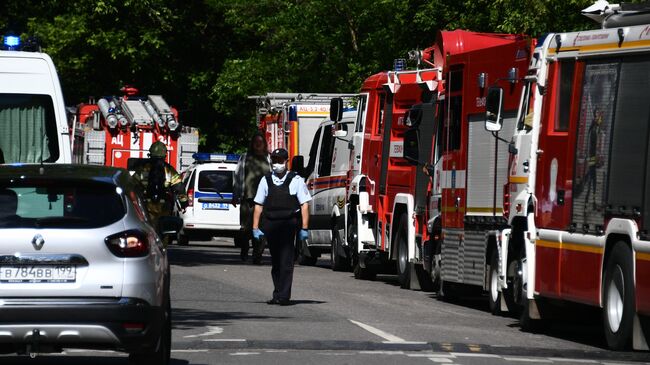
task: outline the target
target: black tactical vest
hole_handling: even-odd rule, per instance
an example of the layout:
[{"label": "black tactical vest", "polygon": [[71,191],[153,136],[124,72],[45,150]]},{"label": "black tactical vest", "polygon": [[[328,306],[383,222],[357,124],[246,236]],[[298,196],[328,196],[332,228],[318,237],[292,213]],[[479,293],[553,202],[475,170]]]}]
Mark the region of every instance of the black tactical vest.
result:
[{"label": "black tactical vest", "polygon": [[269,220],[278,220],[289,219],[295,217],[300,208],[300,205],[297,196],[292,196],[289,190],[289,186],[291,182],[296,175],[295,172],[288,172],[285,181],[279,186],[275,185],[272,180],[271,174],[264,175],[268,186],[268,195],[264,203],[264,208],[263,210],[265,218]]}]

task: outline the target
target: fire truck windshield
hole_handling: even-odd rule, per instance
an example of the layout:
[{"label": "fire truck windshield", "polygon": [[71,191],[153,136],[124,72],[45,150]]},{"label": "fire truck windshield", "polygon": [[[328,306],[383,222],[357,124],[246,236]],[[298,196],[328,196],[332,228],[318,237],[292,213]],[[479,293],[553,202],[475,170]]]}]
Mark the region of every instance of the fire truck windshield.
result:
[{"label": "fire truck windshield", "polygon": [[35,163],[56,161],[59,157],[57,129],[52,98],[47,95],[16,94],[0,93],[0,163]]},{"label": "fire truck windshield", "polygon": [[536,83],[531,80],[526,80],[522,94],[522,98],[521,100],[517,122],[517,130],[523,130],[530,131],[533,126],[533,118],[534,94]]}]

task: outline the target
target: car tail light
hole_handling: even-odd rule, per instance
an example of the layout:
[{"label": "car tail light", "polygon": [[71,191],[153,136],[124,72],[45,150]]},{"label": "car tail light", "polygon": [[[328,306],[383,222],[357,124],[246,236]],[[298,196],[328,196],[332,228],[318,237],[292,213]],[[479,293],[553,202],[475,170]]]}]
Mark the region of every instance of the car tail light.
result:
[{"label": "car tail light", "polygon": [[504,218],[509,219],[510,211],[510,185],[509,183],[504,185],[503,190],[503,214]]},{"label": "car tail light", "polygon": [[189,189],[187,193],[188,199],[188,206],[191,207],[193,206],[194,200],[194,189]]},{"label": "car tail light", "polygon": [[117,257],[145,257],[149,252],[149,241],[146,234],[144,232],[136,230],[131,230],[123,232],[105,238],[105,242],[110,251]]}]

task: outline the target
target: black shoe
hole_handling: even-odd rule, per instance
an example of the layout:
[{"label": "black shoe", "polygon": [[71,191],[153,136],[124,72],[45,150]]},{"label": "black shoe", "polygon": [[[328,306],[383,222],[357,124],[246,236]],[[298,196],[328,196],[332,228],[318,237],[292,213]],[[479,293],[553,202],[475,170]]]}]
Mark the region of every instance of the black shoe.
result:
[{"label": "black shoe", "polygon": [[278,299],[273,298],[271,299],[266,301],[267,304],[272,305],[276,305],[280,304],[280,300]]},{"label": "black shoe", "polygon": [[278,301],[277,299],[277,304],[279,304],[281,306],[287,306],[291,305],[291,301],[288,299],[279,299]]},{"label": "black shoe", "polygon": [[258,265],[262,265],[262,261],[261,257],[254,257],[253,260],[253,264]]}]

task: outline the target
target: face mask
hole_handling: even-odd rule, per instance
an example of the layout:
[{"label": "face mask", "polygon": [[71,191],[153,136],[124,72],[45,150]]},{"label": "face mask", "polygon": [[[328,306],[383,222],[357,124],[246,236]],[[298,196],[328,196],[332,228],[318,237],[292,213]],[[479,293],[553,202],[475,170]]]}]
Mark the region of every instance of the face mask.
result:
[{"label": "face mask", "polygon": [[272,163],[272,168],[273,172],[277,174],[281,174],[285,172],[286,168],[286,165],[283,163],[274,163],[273,165]]}]

